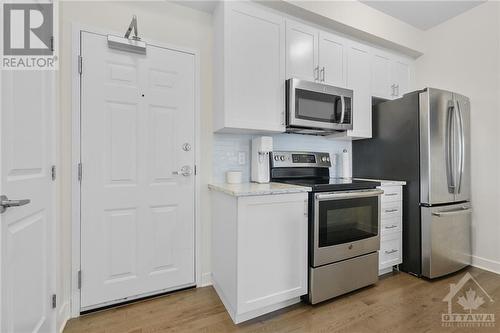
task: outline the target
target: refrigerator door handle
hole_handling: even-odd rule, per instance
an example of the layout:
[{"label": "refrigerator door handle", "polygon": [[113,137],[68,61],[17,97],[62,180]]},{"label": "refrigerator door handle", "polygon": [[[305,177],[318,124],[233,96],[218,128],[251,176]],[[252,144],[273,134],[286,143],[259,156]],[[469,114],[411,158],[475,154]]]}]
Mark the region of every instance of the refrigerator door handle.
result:
[{"label": "refrigerator door handle", "polygon": [[455,106],[454,101],[449,101],[448,105],[448,109],[446,129],[446,145],[445,149],[446,153],[446,170],[448,186],[448,193],[455,193],[456,184],[455,177],[455,165],[454,161],[455,157],[455,149],[454,122]]},{"label": "refrigerator door handle", "polygon": [[459,157],[458,164],[459,162],[458,173],[458,179],[456,187],[456,194],[460,193],[464,169],[465,143],[462,112],[458,100],[454,98],[455,105],[455,109],[458,117],[459,135]]}]

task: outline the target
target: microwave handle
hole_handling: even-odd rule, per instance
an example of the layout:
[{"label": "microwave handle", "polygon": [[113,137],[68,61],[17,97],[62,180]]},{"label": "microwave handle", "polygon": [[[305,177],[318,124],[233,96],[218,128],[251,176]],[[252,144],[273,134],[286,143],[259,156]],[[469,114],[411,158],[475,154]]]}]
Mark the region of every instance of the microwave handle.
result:
[{"label": "microwave handle", "polygon": [[344,123],[345,113],[345,103],[344,96],[340,96],[341,100],[341,108],[342,108],[340,120],[339,124],[343,124]]}]

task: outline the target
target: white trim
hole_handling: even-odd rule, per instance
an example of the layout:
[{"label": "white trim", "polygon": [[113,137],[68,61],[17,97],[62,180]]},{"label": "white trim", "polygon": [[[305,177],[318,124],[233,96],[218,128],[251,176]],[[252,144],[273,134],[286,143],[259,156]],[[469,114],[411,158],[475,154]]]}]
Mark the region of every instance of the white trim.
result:
[{"label": "white trim", "polygon": [[57,328],[57,332],[62,333],[67,323],[70,318],[70,302],[68,298],[68,301],[63,304],[60,307],[58,312],[58,316],[61,318],[65,318],[64,319],[61,323],[61,325]]},{"label": "white trim", "polygon": [[200,287],[204,287],[212,285],[212,276],[211,272],[206,272],[201,274],[201,279],[200,283],[196,284]]},{"label": "white trim", "polygon": [[[72,69],[72,163],[71,180],[72,188],[72,219],[71,223],[72,231],[72,239],[71,296],[71,317],[78,317],[81,311],[80,302],[80,291],[78,288],[78,273],[81,265],[80,240],[80,184],[78,180],[78,164],[80,161],[80,146],[81,142],[80,131],[80,75],[78,72],[78,57],[81,51],[81,31],[102,35],[113,34],[121,35],[119,32],[106,30],[74,23],[71,24],[72,30],[71,71]],[[195,134],[195,164],[197,171],[195,178],[195,251],[195,281],[196,285],[203,285],[201,270],[201,231],[200,208],[200,190],[201,184],[199,168],[201,160],[200,149],[201,124],[200,122],[201,114],[200,99],[201,93],[200,89],[201,85],[200,66],[200,50],[183,47],[167,43],[150,40],[146,40],[147,43],[153,45],[164,48],[187,53],[194,55],[195,59]]]},{"label": "white trim", "polygon": [[500,262],[472,255],[472,266],[485,270],[498,274],[500,274]]}]

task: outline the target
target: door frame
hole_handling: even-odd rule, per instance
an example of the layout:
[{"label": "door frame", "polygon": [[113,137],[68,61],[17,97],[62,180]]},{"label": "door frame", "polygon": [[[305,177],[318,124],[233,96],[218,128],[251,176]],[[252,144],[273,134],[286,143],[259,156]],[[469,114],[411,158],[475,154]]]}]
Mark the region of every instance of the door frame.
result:
[{"label": "door frame", "polygon": [[[78,284],[78,273],[81,267],[81,234],[80,230],[81,224],[81,185],[78,179],[78,165],[80,161],[81,137],[80,129],[81,121],[80,115],[81,111],[81,90],[78,57],[81,53],[81,33],[83,32],[101,35],[115,34],[120,36],[122,33],[101,28],[91,27],[79,24],[72,24],[71,57],[71,79],[72,85],[71,89],[72,101],[71,111],[72,119],[72,146],[71,169],[71,281],[71,317],[79,317],[81,309],[80,291]],[[159,47],[193,55],[195,59],[195,116],[194,132],[195,142],[195,166],[194,181],[195,185],[194,226],[195,286],[202,286],[201,263],[201,232],[200,209],[200,188],[201,184],[199,171],[200,159],[200,120],[201,116],[200,99],[200,54],[199,50],[147,39],[147,43]],[[136,298],[144,297],[149,295],[142,295]]]}]

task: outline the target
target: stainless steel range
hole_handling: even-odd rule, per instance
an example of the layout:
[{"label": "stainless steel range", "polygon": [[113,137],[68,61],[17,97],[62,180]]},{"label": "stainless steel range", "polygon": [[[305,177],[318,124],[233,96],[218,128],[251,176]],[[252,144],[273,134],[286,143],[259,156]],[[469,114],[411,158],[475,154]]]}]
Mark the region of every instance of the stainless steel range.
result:
[{"label": "stainless steel range", "polygon": [[330,178],[329,168],[331,165],[329,153],[276,151],[271,154],[271,181],[282,182],[312,187],[309,196],[309,289],[307,300],[314,304],[378,282],[378,252],[380,245],[379,231],[380,227],[380,195],[384,192],[376,188],[380,182],[338,178]]}]

